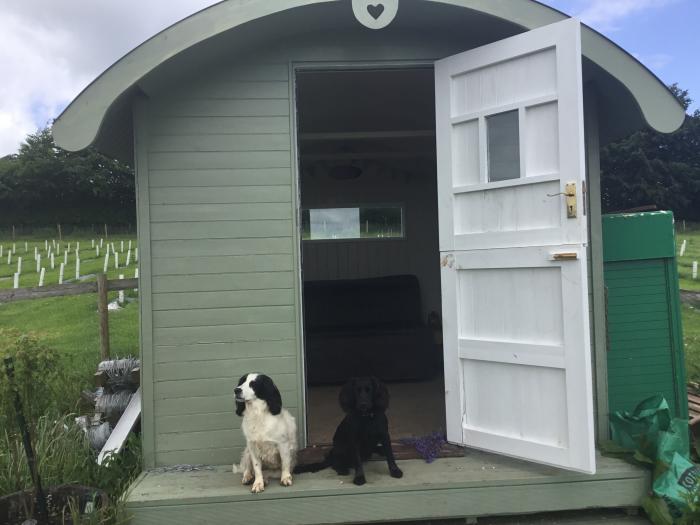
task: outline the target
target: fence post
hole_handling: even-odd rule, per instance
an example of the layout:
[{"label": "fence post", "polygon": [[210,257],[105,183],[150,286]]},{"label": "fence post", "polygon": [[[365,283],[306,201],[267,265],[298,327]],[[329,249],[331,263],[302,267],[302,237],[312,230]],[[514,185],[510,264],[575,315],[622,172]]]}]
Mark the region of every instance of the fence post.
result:
[{"label": "fence post", "polygon": [[108,293],[107,278],[106,274],[102,273],[97,275],[98,310],[100,317],[100,351],[102,360],[107,360],[110,356],[108,317]]}]

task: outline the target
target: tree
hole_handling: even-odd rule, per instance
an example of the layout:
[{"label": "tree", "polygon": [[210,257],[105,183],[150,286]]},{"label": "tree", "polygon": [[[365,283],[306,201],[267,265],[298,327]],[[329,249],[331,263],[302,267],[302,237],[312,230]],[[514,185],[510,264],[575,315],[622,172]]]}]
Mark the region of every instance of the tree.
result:
[{"label": "tree", "polygon": [[[603,211],[610,212],[654,204],[660,209],[672,210],[677,218],[700,221],[700,110],[687,116],[682,128],[671,134],[664,134],[648,129],[637,132],[625,139],[608,145],[601,151],[602,191]],[[687,111],[692,101],[687,90],[682,90],[675,84],[669,87]]]},{"label": "tree", "polygon": [[28,136],[17,153],[0,159],[0,205],[4,212],[1,220],[5,225],[14,224],[42,225],[60,223],[78,225],[86,225],[103,222],[127,224],[135,222],[135,190],[133,169],[90,148],[74,153],[58,148],[54,143],[50,128],[46,128]]}]

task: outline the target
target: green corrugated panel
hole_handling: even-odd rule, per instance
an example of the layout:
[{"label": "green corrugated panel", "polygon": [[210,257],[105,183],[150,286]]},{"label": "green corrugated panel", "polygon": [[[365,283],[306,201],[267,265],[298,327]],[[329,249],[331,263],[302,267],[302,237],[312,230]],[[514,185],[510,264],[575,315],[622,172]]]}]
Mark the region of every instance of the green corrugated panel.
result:
[{"label": "green corrugated panel", "polygon": [[607,295],[608,381],[609,407],[611,413],[618,410],[631,410],[646,397],[661,394],[667,399],[674,413],[680,417],[688,417],[686,394],[677,270],[675,264],[675,245],[672,213],[668,212],[647,213],[608,215],[603,217],[604,273]]}]

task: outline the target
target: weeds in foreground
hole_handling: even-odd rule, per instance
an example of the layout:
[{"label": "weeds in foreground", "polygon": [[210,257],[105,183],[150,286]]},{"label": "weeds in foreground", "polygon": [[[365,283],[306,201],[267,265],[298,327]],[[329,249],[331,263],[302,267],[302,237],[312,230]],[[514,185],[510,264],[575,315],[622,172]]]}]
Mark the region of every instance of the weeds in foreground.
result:
[{"label": "weeds in foreground", "polygon": [[[124,501],[128,487],[141,471],[141,459],[140,440],[132,435],[123,451],[118,455],[113,456],[100,467],[96,462],[96,453],[91,449],[83,432],[74,422],[74,415],[66,415],[58,418],[41,415],[36,425],[35,448],[40,476],[44,487],[66,484],[74,484],[102,489],[107,493],[110,503],[108,507],[74,522],[78,523],[113,524],[126,522]],[[27,489],[33,486],[26,458],[20,436],[4,431],[0,437],[0,496]],[[74,502],[71,509],[73,514],[78,513]]]}]

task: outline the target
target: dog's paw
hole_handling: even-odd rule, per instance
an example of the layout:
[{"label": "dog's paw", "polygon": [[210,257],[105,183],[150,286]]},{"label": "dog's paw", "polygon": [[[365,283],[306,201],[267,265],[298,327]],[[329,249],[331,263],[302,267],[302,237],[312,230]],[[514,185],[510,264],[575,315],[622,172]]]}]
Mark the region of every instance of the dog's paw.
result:
[{"label": "dog's paw", "polygon": [[353,480],[353,483],[356,485],[360,486],[365,484],[366,483],[366,479],[364,475],[365,474],[361,475],[356,475]]},{"label": "dog's paw", "polygon": [[391,477],[397,478],[401,478],[403,477],[403,473],[401,469],[397,466],[393,466],[395,467],[390,468],[390,473]]},{"label": "dog's paw", "polygon": [[244,472],[243,476],[242,477],[242,484],[245,485],[249,485],[253,482],[254,478],[253,474],[252,473]]},{"label": "dog's paw", "polygon": [[263,480],[255,480],[251,489],[252,494],[253,493],[259,493],[264,491],[265,489],[265,485]]},{"label": "dog's paw", "polygon": [[287,474],[287,475],[282,476],[280,480],[280,484],[283,486],[290,486],[293,484],[293,480],[291,475]]}]

